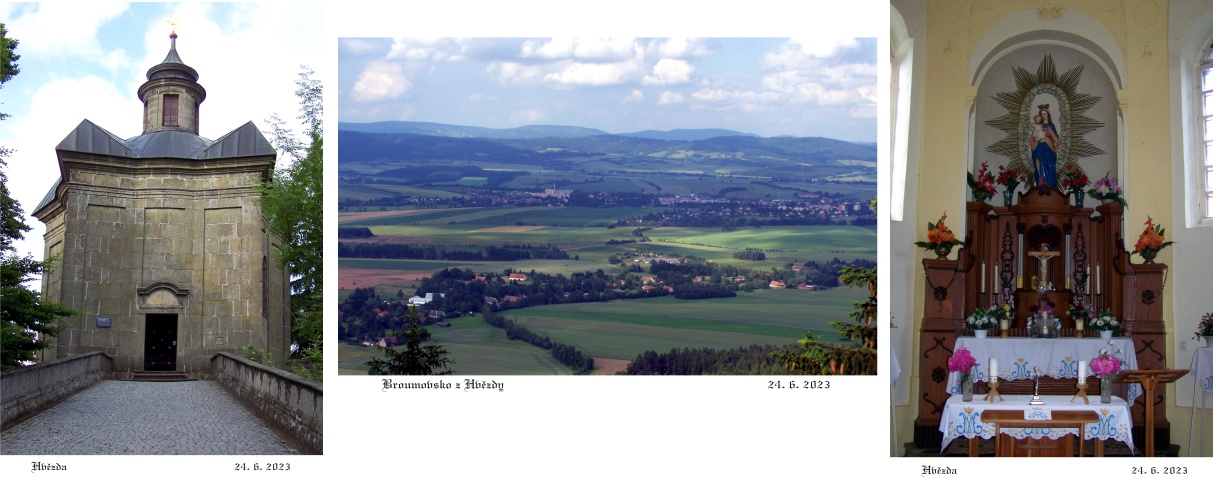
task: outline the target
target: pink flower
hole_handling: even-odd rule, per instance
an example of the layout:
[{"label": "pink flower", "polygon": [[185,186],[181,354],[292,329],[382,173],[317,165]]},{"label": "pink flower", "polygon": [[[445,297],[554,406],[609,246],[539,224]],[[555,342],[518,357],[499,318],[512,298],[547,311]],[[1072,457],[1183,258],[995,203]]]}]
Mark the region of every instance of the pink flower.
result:
[{"label": "pink flower", "polygon": [[955,352],[953,356],[948,358],[948,363],[949,371],[967,373],[971,371],[976,364],[976,360],[967,349],[963,348]]}]

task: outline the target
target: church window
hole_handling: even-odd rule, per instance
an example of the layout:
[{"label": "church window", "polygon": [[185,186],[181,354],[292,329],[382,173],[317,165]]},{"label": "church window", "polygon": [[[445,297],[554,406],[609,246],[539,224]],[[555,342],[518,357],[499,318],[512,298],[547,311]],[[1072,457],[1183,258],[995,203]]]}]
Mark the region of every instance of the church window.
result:
[{"label": "church window", "polygon": [[261,270],[261,287],[262,300],[261,304],[262,308],[262,317],[268,317],[268,260],[264,255]]},{"label": "church window", "polygon": [[165,126],[178,126],[179,99],[179,95],[173,94],[163,96],[162,125]]},{"label": "church window", "polygon": [[1207,52],[1200,67],[1202,96],[1201,100],[1203,147],[1203,164],[1201,181],[1203,189],[1202,208],[1201,215],[1205,220],[1213,219],[1213,46]]}]

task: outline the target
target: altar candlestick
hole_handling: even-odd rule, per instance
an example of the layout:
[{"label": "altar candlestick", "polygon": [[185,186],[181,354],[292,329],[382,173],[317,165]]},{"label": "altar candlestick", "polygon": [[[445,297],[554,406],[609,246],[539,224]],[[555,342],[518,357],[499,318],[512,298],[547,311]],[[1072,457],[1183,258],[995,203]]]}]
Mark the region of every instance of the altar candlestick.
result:
[{"label": "altar candlestick", "polygon": [[1016,288],[1018,289],[1023,287],[1023,279],[1022,274],[1021,274],[1017,276],[1016,284]]},{"label": "altar candlestick", "polygon": [[990,358],[989,363],[989,383],[997,383],[998,379],[998,371],[997,362],[996,358]]},{"label": "altar candlestick", "polygon": [[1067,277],[1067,282],[1066,287],[1069,287],[1068,279],[1071,274],[1071,267],[1072,263],[1071,258],[1070,235],[1065,235],[1065,248],[1064,250],[1066,255],[1064,275]]},{"label": "altar candlestick", "polygon": [[980,293],[985,294],[985,286],[986,266],[985,262],[982,262],[981,271],[981,278]]},{"label": "altar candlestick", "polygon": [[1086,363],[1083,359],[1078,362],[1078,384],[1086,384]]},{"label": "altar candlestick", "polygon": [[1086,267],[1086,273],[1084,274],[1086,295],[1091,296],[1091,271],[1089,263]]},{"label": "altar candlestick", "polygon": [[1076,317],[1075,321],[1076,327],[1076,331],[1083,331],[1084,329],[1084,321],[1085,317]]},{"label": "altar candlestick", "polygon": [[[1023,235],[1021,233],[1019,236],[1019,249],[1017,254],[1018,266],[1018,274],[1022,275],[1023,271],[1024,249]],[[1022,289],[1022,283],[1018,286]]]},{"label": "altar candlestick", "polygon": [[1101,273],[1100,266],[1097,262],[1096,268],[1095,279],[1095,294],[1100,296],[1101,292],[1101,281],[1100,277]]}]

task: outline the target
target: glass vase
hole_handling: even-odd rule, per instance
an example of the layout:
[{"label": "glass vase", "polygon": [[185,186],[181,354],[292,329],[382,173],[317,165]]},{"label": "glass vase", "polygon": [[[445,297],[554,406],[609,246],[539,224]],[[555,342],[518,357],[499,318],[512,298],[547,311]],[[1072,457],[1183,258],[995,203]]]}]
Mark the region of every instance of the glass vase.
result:
[{"label": "glass vase", "polygon": [[965,402],[971,402],[973,399],[973,388],[972,373],[962,373],[961,378],[962,400]]},{"label": "glass vase", "polygon": [[1085,193],[1081,191],[1074,191],[1075,201],[1075,206],[1081,209],[1084,205],[1084,201]]},{"label": "glass vase", "polygon": [[1100,393],[1100,403],[1107,404],[1111,403],[1112,385],[1112,377],[1108,376],[1102,376],[1100,379],[1100,384],[1101,388]]},{"label": "glass vase", "polygon": [[1014,192],[1013,190],[1004,190],[1002,193],[1004,202],[1004,206],[1008,207],[1012,206],[1012,203]]}]

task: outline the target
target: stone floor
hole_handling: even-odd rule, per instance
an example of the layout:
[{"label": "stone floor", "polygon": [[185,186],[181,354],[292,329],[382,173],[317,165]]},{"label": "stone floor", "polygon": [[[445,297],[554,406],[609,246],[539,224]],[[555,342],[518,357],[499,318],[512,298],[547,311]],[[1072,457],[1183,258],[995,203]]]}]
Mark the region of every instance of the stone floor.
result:
[{"label": "stone floor", "polygon": [[0,455],[74,455],[97,454],[108,455],[127,454],[140,455],[173,454],[272,455],[300,453],[281,435],[269,427],[239,403],[217,383],[206,381],[193,381],[161,383],[105,380],[5,431],[0,436]]}]

